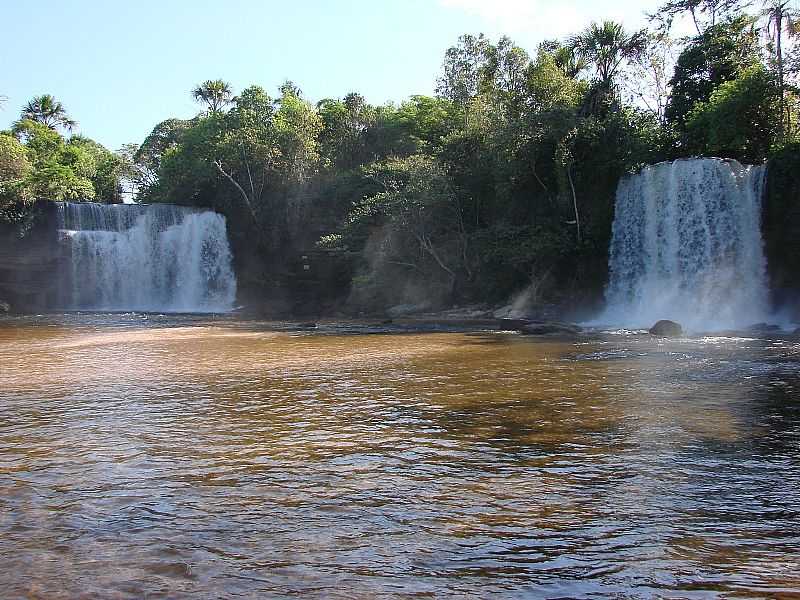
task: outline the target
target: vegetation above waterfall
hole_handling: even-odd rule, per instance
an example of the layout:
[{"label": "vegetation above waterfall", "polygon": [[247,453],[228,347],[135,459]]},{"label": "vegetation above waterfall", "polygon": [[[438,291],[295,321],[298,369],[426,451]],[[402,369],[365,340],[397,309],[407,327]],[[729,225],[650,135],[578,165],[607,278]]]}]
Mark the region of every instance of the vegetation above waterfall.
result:
[{"label": "vegetation above waterfall", "polygon": [[[724,156],[756,164],[778,155],[786,165],[798,142],[797,76],[800,60],[792,41],[796,33],[794,8],[786,0],[770,0],[757,7],[733,0],[668,0],[645,31],[627,31],[615,22],[596,23],[567,39],[546,41],[527,51],[509,39],[464,35],[445,54],[435,96],[414,96],[399,104],[371,105],[357,92],[312,103],[293,82],[286,82],[274,95],[255,85],[235,93],[224,80],[208,80],[189,92],[203,108],[192,120],[166,119],[140,144],[112,153],[85,137],[68,134],[76,125],[56,99],[45,95],[29,102],[12,131],[0,133],[0,219],[23,218],[32,199],[117,201],[126,185],[136,190],[136,200],[211,207],[227,215],[242,288],[256,299],[281,294],[292,301],[334,306],[346,298],[361,310],[407,303],[451,304],[456,302],[501,300],[527,287],[534,300],[591,297],[605,284],[615,189],[621,176],[651,162],[690,156]],[[672,20],[687,16],[696,31],[689,38],[673,38]]]},{"label": "vegetation above waterfall", "polygon": [[50,95],[43,95],[33,99],[23,108],[19,119],[10,131],[0,132],[0,221],[18,221],[28,215],[31,204],[37,198],[52,200],[73,200],[78,201],[100,199],[106,202],[121,202],[121,180],[124,162],[122,157],[90,139],[81,135],[65,136],[78,126],[68,115],[63,105]]}]

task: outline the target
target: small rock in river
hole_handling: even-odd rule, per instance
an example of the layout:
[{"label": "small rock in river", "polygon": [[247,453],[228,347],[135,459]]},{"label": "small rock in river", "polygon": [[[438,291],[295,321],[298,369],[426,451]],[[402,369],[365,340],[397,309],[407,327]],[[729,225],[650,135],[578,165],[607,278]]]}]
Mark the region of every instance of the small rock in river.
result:
[{"label": "small rock in river", "polygon": [[648,331],[652,335],[662,337],[679,337],[684,333],[681,325],[673,321],[667,320],[660,320]]}]

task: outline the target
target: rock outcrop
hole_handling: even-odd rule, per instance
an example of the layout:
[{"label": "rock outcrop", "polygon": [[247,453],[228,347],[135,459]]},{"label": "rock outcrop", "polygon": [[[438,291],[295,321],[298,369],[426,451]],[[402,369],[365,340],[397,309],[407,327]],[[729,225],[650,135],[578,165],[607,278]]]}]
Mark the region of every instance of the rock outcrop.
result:
[{"label": "rock outcrop", "polygon": [[63,266],[64,254],[63,247],[59,244],[56,203],[40,200],[33,209],[35,216],[32,226],[23,233],[19,226],[0,223],[0,298],[17,312],[26,312],[46,310],[59,305],[58,290],[61,275],[64,271]]},{"label": "rock outcrop", "polygon": [[680,337],[683,333],[683,329],[680,324],[669,320],[660,320],[649,330],[649,334],[660,337]]}]

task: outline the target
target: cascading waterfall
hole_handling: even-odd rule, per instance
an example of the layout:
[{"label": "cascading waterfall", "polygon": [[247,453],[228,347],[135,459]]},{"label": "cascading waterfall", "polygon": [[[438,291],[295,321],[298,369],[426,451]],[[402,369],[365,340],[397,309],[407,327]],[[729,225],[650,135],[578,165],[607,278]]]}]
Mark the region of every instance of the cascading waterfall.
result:
[{"label": "cascading waterfall", "polygon": [[94,203],[60,203],[59,208],[60,232],[69,246],[68,268],[63,279],[63,303],[65,308],[80,310],[184,312],[226,312],[232,309],[236,293],[236,283],[224,217],[216,213],[171,205],[106,205]]},{"label": "cascading waterfall", "polygon": [[768,288],[761,230],[761,199],[765,176],[765,166],[742,166],[737,161],[705,158],[681,160],[650,166],[620,182],[616,198],[616,210],[610,254],[610,281],[606,292],[607,310],[598,321],[631,327],[646,327],[661,319],[672,319],[695,331],[708,331],[741,327],[764,321],[768,315]]}]

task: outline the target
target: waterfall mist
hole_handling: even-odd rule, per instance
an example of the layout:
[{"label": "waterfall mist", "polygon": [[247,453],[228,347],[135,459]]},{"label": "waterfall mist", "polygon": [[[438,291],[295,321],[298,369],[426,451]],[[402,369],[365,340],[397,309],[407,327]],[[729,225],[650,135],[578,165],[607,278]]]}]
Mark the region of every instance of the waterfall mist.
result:
[{"label": "waterfall mist", "polygon": [[606,291],[607,309],[598,322],[629,327],[648,327],[661,318],[674,320],[695,331],[737,328],[764,321],[769,315],[766,263],[761,232],[761,200],[765,174],[764,166],[744,166],[735,161],[705,158],[656,164],[622,180],[617,191],[616,210],[610,254],[610,280]]},{"label": "waterfall mist", "polygon": [[62,302],[65,308],[80,310],[186,312],[225,312],[231,310],[236,297],[236,283],[224,217],[216,213],[171,205],[105,205],[93,203],[62,203],[59,207],[59,229],[69,248],[68,266],[63,276]]}]

